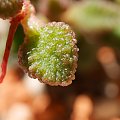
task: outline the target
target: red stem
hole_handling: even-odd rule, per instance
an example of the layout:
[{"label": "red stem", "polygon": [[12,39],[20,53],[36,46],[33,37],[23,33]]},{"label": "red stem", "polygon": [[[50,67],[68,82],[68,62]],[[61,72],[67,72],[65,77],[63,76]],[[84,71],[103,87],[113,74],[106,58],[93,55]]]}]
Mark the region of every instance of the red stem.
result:
[{"label": "red stem", "polygon": [[19,22],[11,22],[11,23],[8,36],[6,44],[6,46],[3,58],[1,66],[2,71],[0,72],[2,72],[0,76],[0,82],[1,84],[6,74],[7,65],[10,52],[13,40],[14,36],[15,33],[18,26]]},{"label": "red stem", "polygon": [[29,2],[25,0],[23,6],[24,9],[16,16],[12,18],[10,27],[7,40],[6,45],[6,46],[2,62],[1,67],[2,72],[1,70],[0,81],[0,83],[2,83],[4,78],[6,74],[8,60],[12,44],[14,36],[14,35],[19,24],[22,19],[24,19],[24,18],[27,14],[29,6],[30,6],[30,2]]}]

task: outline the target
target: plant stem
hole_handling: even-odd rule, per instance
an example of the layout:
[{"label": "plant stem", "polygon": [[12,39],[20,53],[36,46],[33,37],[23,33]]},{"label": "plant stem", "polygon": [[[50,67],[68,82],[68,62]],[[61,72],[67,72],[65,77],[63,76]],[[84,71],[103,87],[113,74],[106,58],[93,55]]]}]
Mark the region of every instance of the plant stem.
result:
[{"label": "plant stem", "polygon": [[[14,36],[15,33],[18,26],[21,21],[25,16],[26,15],[26,11],[24,11],[26,10],[22,11],[16,16],[12,18],[10,22],[11,24],[9,30],[8,36],[7,40],[4,54],[1,66],[1,72],[0,79],[0,83],[2,83],[4,78],[6,74],[8,60],[11,48]],[[25,4],[26,6],[26,3]]]},{"label": "plant stem", "polygon": [[13,40],[14,36],[15,33],[18,26],[19,22],[14,23],[13,21],[10,26],[9,32],[6,44],[6,46],[3,58],[1,66],[2,72],[0,76],[0,82],[1,84],[6,74],[7,65],[10,52]]},{"label": "plant stem", "polygon": [[4,78],[5,77],[7,68],[8,60],[10,53],[11,48],[14,36],[15,33],[18,26],[22,19],[24,19],[27,14],[28,14],[29,10],[30,9],[28,9],[30,5],[31,5],[29,1],[25,0],[24,0],[23,7],[20,13],[19,13],[14,17],[12,18],[10,23],[11,23],[9,31],[7,40],[4,54],[1,66],[1,72],[0,79],[0,83],[2,83]]}]

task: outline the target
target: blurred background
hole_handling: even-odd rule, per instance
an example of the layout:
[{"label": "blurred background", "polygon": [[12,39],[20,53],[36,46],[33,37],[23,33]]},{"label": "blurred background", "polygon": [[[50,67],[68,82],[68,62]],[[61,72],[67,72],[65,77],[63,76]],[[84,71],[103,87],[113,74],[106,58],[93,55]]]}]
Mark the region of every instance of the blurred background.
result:
[{"label": "blurred background", "polygon": [[[4,81],[0,86],[0,120],[120,120],[120,0],[30,0],[36,9],[36,14],[41,20],[45,22],[56,21],[63,21],[71,26],[71,28],[75,31],[78,42],[77,44],[79,48],[79,57],[78,66],[76,74],[76,78],[70,86],[64,87],[52,87],[41,83],[37,80],[29,78],[21,69],[17,61],[17,54],[19,46],[24,40],[24,34],[23,29],[20,24],[16,32],[10,56],[8,69],[7,74]],[[9,22],[4,20],[0,19],[0,62],[3,55],[9,27]]]}]

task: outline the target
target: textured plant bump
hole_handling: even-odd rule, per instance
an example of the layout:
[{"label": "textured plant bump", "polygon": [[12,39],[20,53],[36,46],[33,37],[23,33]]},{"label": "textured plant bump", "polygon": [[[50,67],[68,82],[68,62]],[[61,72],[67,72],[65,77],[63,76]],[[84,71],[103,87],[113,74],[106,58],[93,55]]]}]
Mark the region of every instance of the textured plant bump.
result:
[{"label": "textured plant bump", "polygon": [[19,13],[22,8],[23,4],[23,0],[0,0],[0,17],[4,19],[7,19],[14,16],[18,13]]},{"label": "textured plant bump", "polygon": [[75,79],[75,75],[74,75],[76,70],[78,57],[77,53],[78,49],[76,46],[76,41],[74,32],[71,29],[68,25],[62,22],[52,22],[40,27],[39,32],[39,34],[34,36],[26,37],[25,41],[19,50],[19,62],[20,64],[27,73],[28,71],[29,76],[34,78],[38,78],[41,81],[50,85],[56,86],[58,85],[62,86],[66,86],[72,83],[72,80]]}]

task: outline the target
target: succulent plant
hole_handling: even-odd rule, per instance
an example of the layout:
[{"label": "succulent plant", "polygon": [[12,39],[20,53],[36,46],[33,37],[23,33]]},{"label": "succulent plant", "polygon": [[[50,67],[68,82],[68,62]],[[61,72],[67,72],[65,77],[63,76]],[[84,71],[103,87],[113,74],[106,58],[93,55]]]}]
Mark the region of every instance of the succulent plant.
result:
[{"label": "succulent plant", "polygon": [[10,18],[14,16],[18,13],[19,13],[22,8],[23,4],[23,0],[0,0],[0,17],[4,19],[6,19]]},{"label": "succulent plant", "polygon": [[[14,35],[19,24],[21,21],[25,34],[25,39],[19,50],[19,62],[23,69],[28,73],[30,77],[37,78],[43,82],[48,84],[51,85],[57,85],[66,86],[72,83],[72,81],[75,77],[75,73],[77,65],[77,53],[78,49],[76,45],[76,41],[74,32],[71,29],[68,25],[62,22],[54,22],[46,24],[37,18],[34,13],[34,7],[31,5],[29,0],[21,0],[17,1],[11,0],[12,1],[7,0],[5,1],[0,1],[1,2],[0,11],[0,16],[4,19],[9,18],[11,22],[11,25],[9,31],[6,47],[3,58],[1,68],[2,68],[2,72],[0,78],[0,82],[2,82],[5,76],[6,72],[7,64]],[[8,8],[9,12],[7,13]]]},{"label": "succulent plant", "polygon": [[29,36],[29,35],[25,38],[25,42],[23,44],[20,48],[19,53],[19,62],[22,66],[25,71],[28,72],[29,76],[34,77],[32,78],[37,78],[41,81],[50,85],[57,85],[66,86],[72,83],[72,81],[75,77],[74,74],[76,70],[77,64],[77,52],[78,50],[75,44],[76,42],[75,35],[74,33],[69,26],[62,22],[52,22],[40,27],[39,28],[36,33],[36,35]]}]

